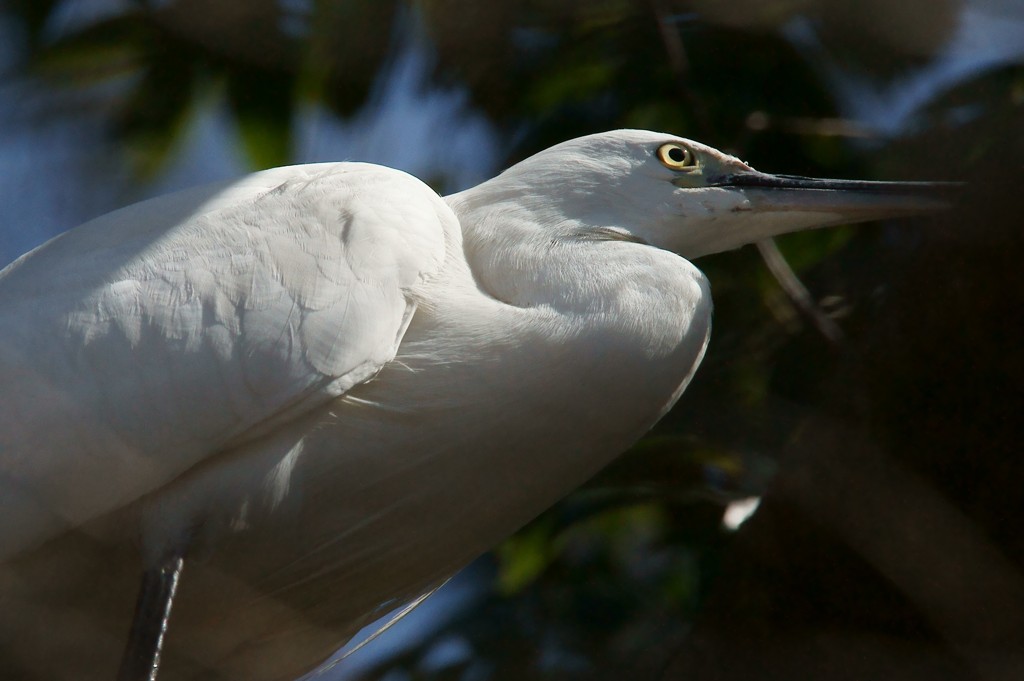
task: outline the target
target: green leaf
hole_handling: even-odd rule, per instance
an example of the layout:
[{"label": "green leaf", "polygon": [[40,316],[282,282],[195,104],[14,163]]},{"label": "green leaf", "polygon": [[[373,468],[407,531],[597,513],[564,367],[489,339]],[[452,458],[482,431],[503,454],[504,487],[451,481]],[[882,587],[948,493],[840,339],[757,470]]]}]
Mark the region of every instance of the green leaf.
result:
[{"label": "green leaf", "polygon": [[534,582],[551,562],[552,558],[551,541],[551,524],[547,522],[535,522],[501,544],[496,551],[499,564],[499,571],[496,584],[499,593],[506,596],[518,593]]}]

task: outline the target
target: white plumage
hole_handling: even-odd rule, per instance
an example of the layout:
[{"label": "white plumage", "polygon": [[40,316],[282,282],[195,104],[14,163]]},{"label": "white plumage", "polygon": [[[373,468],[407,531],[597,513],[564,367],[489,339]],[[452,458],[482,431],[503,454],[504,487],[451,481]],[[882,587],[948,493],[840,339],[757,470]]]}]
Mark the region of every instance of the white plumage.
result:
[{"label": "white plumage", "polygon": [[[921,200],[856,188],[761,186],[735,177],[769,178],[724,153],[661,133],[621,131],[573,140],[533,157],[481,186],[443,200],[421,182],[399,171],[352,162],[264,170],[239,181],[154,199],[96,219],[28,253],[0,273],[0,669],[3,678],[113,679],[142,568],[170,552],[183,552],[187,560],[162,657],[161,679],[288,679],[310,670],[370,619],[435,585],[575,487],[642,435],[678,398],[700,361],[710,330],[711,299],[704,275],[679,255],[702,255],[786,231],[921,209]],[[692,163],[674,165],[662,152],[666,145],[684,150]]]}]

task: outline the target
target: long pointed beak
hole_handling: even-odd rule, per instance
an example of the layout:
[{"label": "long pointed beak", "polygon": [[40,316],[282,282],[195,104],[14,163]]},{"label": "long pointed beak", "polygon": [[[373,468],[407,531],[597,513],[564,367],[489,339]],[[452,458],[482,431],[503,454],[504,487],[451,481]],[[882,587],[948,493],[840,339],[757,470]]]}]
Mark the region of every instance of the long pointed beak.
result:
[{"label": "long pointed beak", "polygon": [[711,180],[704,186],[741,194],[739,201],[704,229],[691,228],[680,241],[677,251],[685,257],[692,258],[732,249],[764,239],[787,233],[832,226],[927,213],[950,207],[949,197],[958,184],[938,182],[890,182],[819,179],[786,175],[772,175],[745,168],[737,169]]},{"label": "long pointed beak", "polygon": [[743,171],[726,176],[715,182],[714,186],[740,189],[749,200],[751,210],[761,213],[777,212],[829,214],[835,217],[828,224],[848,223],[921,214],[949,207],[951,194],[959,184],[948,182],[906,182],[823,179],[786,175],[776,175],[752,171]]}]

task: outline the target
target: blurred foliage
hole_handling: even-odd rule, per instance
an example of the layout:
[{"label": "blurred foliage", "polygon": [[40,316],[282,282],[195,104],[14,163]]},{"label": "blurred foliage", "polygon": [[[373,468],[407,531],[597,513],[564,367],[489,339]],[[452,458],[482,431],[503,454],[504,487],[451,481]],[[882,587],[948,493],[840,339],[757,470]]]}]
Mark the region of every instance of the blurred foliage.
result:
[{"label": "blurred foliage", "polygon": [[[816,66],[779,31],[788,21],[807,21],[840,64],[877,76],[902,72],[927,62],[952,36],[962,2],[815,0],[716,2],[709,0],[507,0],[485,3],[468,0],[293,2],[250,0],[140,2],[71,31],[53,32],[50,20],[59,3],[23,0],[8,7],[27,35],[26,69],[56,86],[82,88],[111,83],[111,132],[143,171],[154,172],[166,161],[198,101],[213,89],[225,95],[250,162],[259,167],[288,161],[296,107],[318,101],[343,118],[358,110],[402,35],[401,24],[419,18],[436,51],[436,82],[461,84],[509,141],[507,163],[568,137],[621,126],[672,130],[731,151],[764,169],[812,175],[973,179],[956,213],[920,227],[868,227],[786,237],[779,245],[789,263],[846,335],[830,344],[808,323],[750,248],[700,261],[715,287],[715,335],[702,369],[678,405],[648,438],[586,486],[525,528],[480,563],[492,586],[482,600],[417,646],[367,672],[367,679],[686,678],[889,678],[1010,679],[1024,676],[1024,628],[1011,612],[1022,604],[1015,586],[990,593],[966,577],[987,574],[931,516],[906,529],[912,509],[943,509],[967,520],[1021,580],[1022,386],[1020,158],[1024,158],[1024,66],[1017,64],[980,75],[935,99],[908,138],[883,141],[840,117]],[[730,499],[765,494],[763,508],[738,534],[723,528],[721,514]],[[944,561],[962,568],[963,581],[943,580],[949,602],[914,585]],[[886,487],[904,473],[856,487],[857,474],[901,470],[935,496],[920,497],[918,486]],[[904,509],[857,534],[863,509]],[[454,642],[462,653],[437,663],[435,651]],[[885,544],[885,538],[903,527],[914,542]],[[910,578],[892,566],[915,565]],[[952,621],[987,624],[961,630]]]}]

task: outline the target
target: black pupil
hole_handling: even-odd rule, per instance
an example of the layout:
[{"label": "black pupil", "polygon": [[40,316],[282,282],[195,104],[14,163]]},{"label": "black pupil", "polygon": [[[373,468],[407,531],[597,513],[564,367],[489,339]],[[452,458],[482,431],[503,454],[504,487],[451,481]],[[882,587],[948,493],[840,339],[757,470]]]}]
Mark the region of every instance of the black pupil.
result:
[{"label": "black pupil", "polygon": [[669,150],[667,154],[669,158],[673,161],[677,163],[682,163],[685,159],[686,156],[684,151],[678,147],[674,147]]}]

